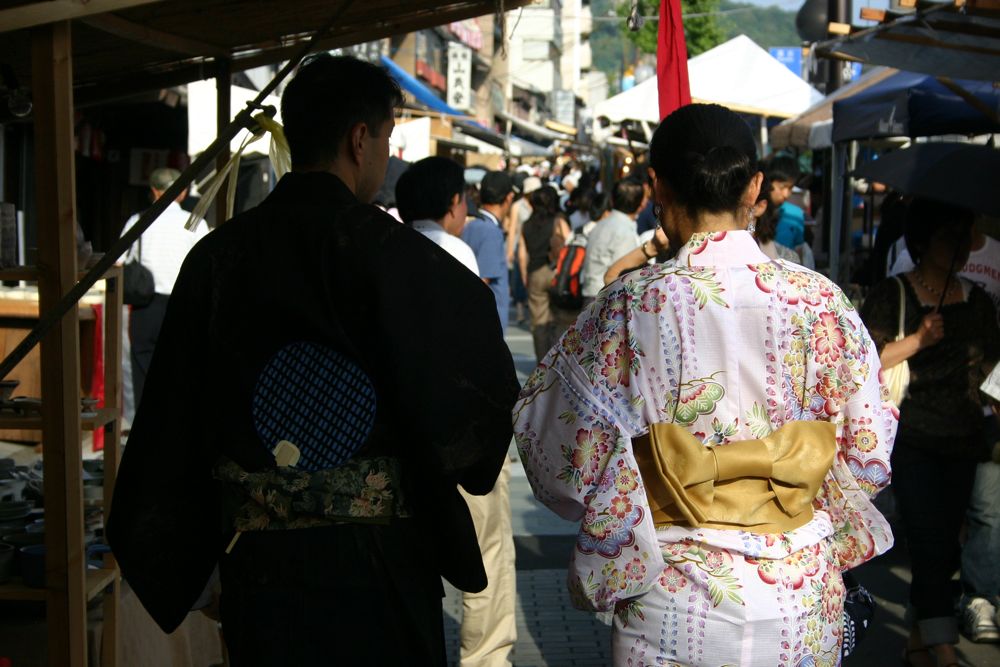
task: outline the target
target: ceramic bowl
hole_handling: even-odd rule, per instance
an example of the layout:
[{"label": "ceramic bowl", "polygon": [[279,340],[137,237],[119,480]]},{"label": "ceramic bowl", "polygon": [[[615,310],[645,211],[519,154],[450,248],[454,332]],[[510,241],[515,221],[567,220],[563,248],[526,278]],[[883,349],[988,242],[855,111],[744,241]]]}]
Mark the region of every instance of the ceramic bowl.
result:
[{"label": "ceramic bowl", "polygon": [[1,539],[4,543],[9,544],[17,548],[44,544],[45,536],[45,532],[20,532],[6,535]]},{"label": "ceramic bowl", "polygon": [[0,584],[6,583],[10,578],[16,574],[15,567],[15,549],[12,545],[4,544],[0,544]]},{"label": "ceramic bowl", "polygon": [[44,544],[38,544],[22,547],[19,551],[19,567],[24,585],[33,588],[45,588],[45,559],[46,549]]}]

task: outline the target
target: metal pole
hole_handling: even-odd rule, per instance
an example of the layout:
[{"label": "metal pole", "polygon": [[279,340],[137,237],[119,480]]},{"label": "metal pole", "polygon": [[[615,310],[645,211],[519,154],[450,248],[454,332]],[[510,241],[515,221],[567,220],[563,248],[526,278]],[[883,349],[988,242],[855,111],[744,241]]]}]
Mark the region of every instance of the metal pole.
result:
[{"label": "metal pole", "polygon": [[831,172],[831,195],[829,204],[830,212],[830,234],[829,277],[834,283],[838,282],[840,268],[843,220],[844,183],[846,151],[844,144],[834,144],[833,149]]}]

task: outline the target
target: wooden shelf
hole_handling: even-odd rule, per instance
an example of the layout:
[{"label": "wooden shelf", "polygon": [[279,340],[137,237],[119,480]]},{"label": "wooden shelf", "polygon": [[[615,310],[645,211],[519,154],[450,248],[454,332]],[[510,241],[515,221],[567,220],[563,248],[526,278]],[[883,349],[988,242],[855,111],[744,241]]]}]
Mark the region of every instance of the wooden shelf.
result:
[{"label": "wooden shelf", "polygon": [[[19,579],[14,579],[6,584],[0,585],[0,601],[31,601],[44,602],[46,598],[46,589],[25,586]],[[89,569],[85,573],[87,598],[88,602],[92,601],[117,579],[118,573],[116,569],[107,568]]]},{"label": "wooden shelf", "polygon": [[[0,413],[0,429],[40,430],[42,426],[42,418],[40,414],[21,416],[7,412]],[[82,417],[81,425],[84,430],[96,430],[105,426],[113,421],[117,416],[117,411],[110,408],[99,408],[95,416]]]},{"label": "wooden shelf", "polygon": [[[0,281],[32,281],[37,282],[39,276],[39,272],[36,266],[17,266],[0,269]],[[105,273],[103,277],[107,277],[114,273],[116,270],[120,270],[120,266],[116,265],[112,265]],[[79,270],[77,276],[77,280],[81,279],[87,274],[88,270]]]}]

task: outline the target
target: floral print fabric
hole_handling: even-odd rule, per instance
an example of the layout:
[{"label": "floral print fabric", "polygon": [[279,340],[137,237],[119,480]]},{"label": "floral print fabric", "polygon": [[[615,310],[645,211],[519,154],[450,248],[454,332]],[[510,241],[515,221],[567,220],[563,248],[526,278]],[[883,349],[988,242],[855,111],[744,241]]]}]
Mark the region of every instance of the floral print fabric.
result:
[{"label": "floral print fabric", "polygon": [[388,524],[392,518],[407,516],[400,490],[399,461],[391,457],[354,458],[337,467],[311,472],[288,467],[277,467],[258,472],[248,472],[231,460],[222,459],[215,469],[215,478],[227,484],[236,500],[232,515],[236,531],[297,529],[322,526],[340,522]]},{"label": "floral print fabric", "polygon": [[[664,590],[689,604],[679,604],[684,636],[694,635],[692,648],[662,646],[651,654],[664,664],[726,664],[707,653],[699,639],[699,605],[707,604],[714,614],[755,616],[757,607],[773,607],[780,587],[799,607],[818,580],[827,598],[842,589],[839,573],[886,551],[893,543],[888,524],[870,501],[889,481],[889,457],[899,414],[880,383],[878,353],[850,302],[835,285],[817,273],[783,260],[768,260],[747,231],[695,234],[671,262],[638,270],[609,285],[545,357],[525,384],[514,412],[516,445],[536,496],[562,517],[582,522],[570,564],[569,589],[576,607],[624,614],[647,593]],[[835,423],[838,453],[814,503],[814,518],[802,528],[776,535],[675,525],[657,528],[651,519],[630,440],[658,421],[680,424],[708,445],[762,437],[792,420],[823,420]],[[797,665],[807,653],[814,664],[838,664],[840,608],[835,622],[812,618],[817,639],[809,649],[783,651],[776,664]],[[683,547],[704,554],[703,567],[678,567],[671,553]],[[810,621],[789,611],[773,642],[800,637],[795,623]],[[663,605],[644,603],[642,628],[658,632]],[[820,565],[796,569],[787,563],[815,557]],[[765,587],[747,585],[744,572],[752,572]],[[702,582],[705,567],[719,575]]]}]

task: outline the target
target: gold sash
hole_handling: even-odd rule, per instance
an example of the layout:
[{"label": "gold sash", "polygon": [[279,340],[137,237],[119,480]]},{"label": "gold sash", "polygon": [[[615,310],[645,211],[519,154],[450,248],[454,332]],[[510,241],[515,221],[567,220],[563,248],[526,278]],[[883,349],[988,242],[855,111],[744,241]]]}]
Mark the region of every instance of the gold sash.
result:
[{"label": "gold sash", "polygon": [[709,448],[683,428],[671,423],[652,424],[648,434],[633,439],[633,450],[640,470],[654,522],[658,526],[684,524],[696,527],[749,530],[756,533],[784,532],[806,525],[812,518],[812,502],[833,462],[836,451],[835,425],[824,421],[796,421],[787,423],[763,439],[738,441]]}]

